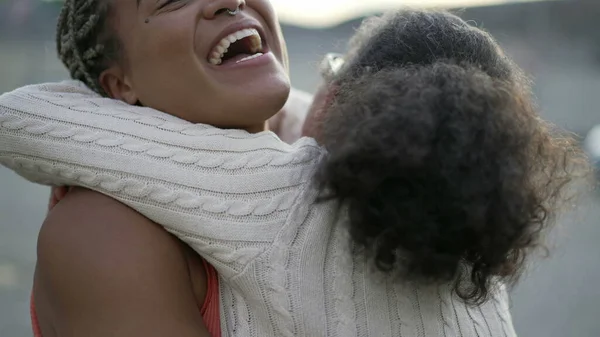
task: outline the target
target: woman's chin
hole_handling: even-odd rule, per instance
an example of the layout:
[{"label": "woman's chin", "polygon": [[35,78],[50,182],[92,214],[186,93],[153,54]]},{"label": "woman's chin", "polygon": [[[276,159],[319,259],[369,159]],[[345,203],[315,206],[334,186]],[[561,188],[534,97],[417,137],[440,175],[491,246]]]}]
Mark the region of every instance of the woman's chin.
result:
[{"label": "woman's chin", "polygon": [[276,84],[274,80],[266,83],[250,85],[239,91],[234,95],[229,98],[231,107],[235,109],[240,121],[250,122],[251,120],[255,125],[257,121],[265,122],[279,112],[284,106],[288,99],[290,91],[290,85],[288,81],[280,81]]}]

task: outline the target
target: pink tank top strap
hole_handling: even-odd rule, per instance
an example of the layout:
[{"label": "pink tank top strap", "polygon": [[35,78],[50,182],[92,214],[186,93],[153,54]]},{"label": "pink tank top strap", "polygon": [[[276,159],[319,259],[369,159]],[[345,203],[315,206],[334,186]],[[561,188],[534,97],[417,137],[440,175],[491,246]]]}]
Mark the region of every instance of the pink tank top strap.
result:
[{"label": "pink tank top strap", "polygon": [[207,279],[207,291],[204,303],[201,309],[201,313],[204,322],[209,332],[212,337],[221,337],[220,307],[219,281],[217,272],[212,265],[211,265],[203,259],[203,263],[206,271]]},{"label": "pink tank top strap", "polygon": [[[219,285],[218,274],[214,268],[203,259],[203,264],[206,271],[207,279],[207,292],[205,300],[200,312],[203,320],[211,336],[212,337],[221,337],[220,307],[219,292]],[[39,323],[36,312],[33,291],[30,300],[30,311],[33,333],[34,337],[42,337]]]},{"label": "pink tank top strap", "polygon": [[30,312],[32,325],[33,333],[34,337],[42,337],[42,336],[35,308],[34,300],[34,296],[33,291],[30,297]]}]

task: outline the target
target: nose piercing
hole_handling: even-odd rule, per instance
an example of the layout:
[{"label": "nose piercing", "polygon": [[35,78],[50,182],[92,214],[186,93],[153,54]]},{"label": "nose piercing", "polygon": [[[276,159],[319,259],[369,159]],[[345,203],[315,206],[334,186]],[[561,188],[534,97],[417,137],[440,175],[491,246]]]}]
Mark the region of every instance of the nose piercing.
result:
[{"label": "nose piercing", "polygon": [[231,16],[235,16],[236,15],[240,12],[240,8],[239,6],[234,10],[227,9],[227,11],[226,9],[227,13]]}]

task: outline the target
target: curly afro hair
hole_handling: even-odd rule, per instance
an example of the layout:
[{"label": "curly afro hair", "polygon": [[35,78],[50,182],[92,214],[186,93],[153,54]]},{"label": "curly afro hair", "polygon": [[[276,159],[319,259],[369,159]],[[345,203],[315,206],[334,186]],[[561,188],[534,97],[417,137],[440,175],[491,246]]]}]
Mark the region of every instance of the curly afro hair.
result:
[{"label": "curly afro hair", "polygon": [[528,80],[503,52],[490,35],[450,13],[440,11],[405,10],[365,21],[351,42],[346,64],[328,84],[336,89],[325,114],[319,138],[330,154],[321,162],[315,181],[321,189],[323,200],[337,200],[347,214],[349,230],[354,241],[372,256],[377,267],[383,271],[399,271],[404,278],[421,282],[453,283],[455,292],[466,302],[480,303],[486,300],[496,281],[512,284],[522,271],[523,263],[530,250],[539,245],[542,230],[551,223],[560,204],[567,196],[565,191],[585,161],[576,141],[540,119],[533,101]]}]

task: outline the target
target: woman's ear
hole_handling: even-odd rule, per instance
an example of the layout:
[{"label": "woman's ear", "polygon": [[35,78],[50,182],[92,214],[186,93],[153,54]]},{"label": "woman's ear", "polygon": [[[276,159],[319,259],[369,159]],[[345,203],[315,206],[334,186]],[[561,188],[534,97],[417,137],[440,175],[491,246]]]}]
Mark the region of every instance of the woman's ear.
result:
[{"label": "woman's ear", "polygon": [[133,105],[137,104],[139,100],[130,82],[119,66],[114,66],[105,70],[100,76],[100,83],[103,89],[109,97],[126,102],[127,103]]}]

